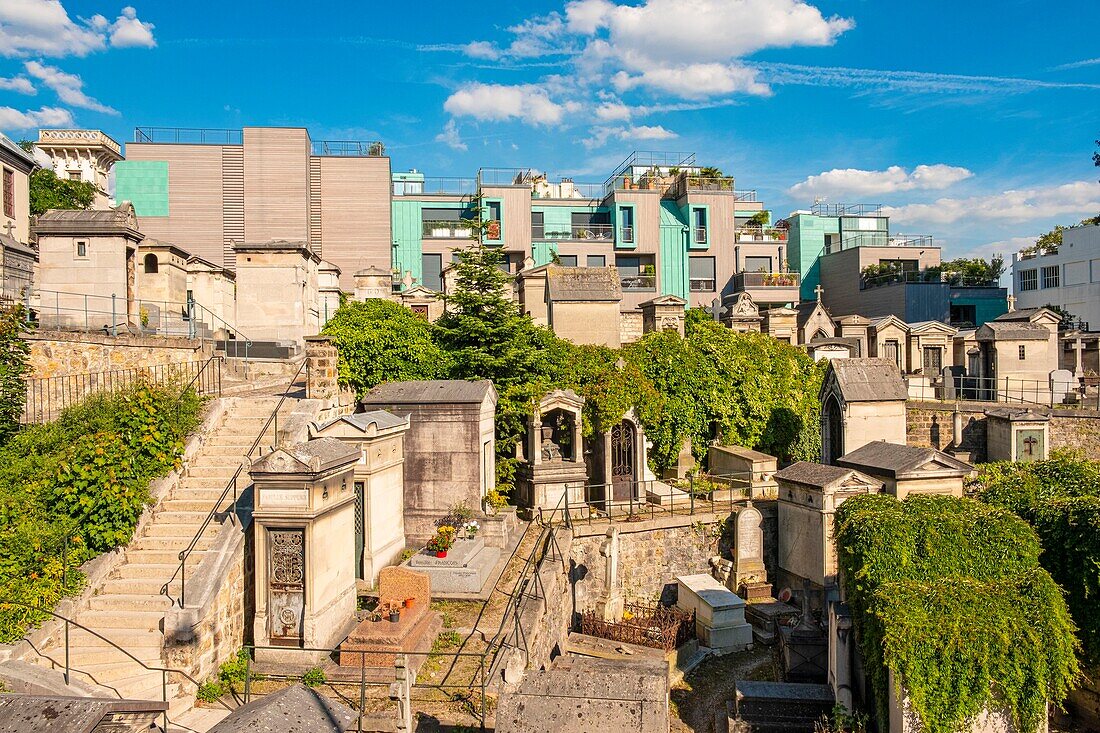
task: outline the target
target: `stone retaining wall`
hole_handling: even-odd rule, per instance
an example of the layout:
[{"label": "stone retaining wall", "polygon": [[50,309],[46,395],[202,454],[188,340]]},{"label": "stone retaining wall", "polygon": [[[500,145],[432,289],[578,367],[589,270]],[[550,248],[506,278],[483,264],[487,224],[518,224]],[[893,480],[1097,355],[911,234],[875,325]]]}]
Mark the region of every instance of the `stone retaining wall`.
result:
[{"label": "stone retaining wall", "polygon": [[[519,607],[520,621],[526,643],[526,656],[517,656],[514,661],[506,660],[505,683],[510,686],[517,683],[522,675],[518,674],[520,665],[525,669],[546,669],[552,660],[565,649],[573,610],[566,565],[569,559],[550,551],[536,569],[538,597],[534,597],[534,588],[530,587]],[[555,532],[557,547],[567,553],[572,536],[568,530],[558,528]],[[518,640],[512,642],[518,645]]]},{"label": "stone retaining wall", "polygon": [[643,322],[643,317],[640,311],[632,311],[628,312],[620,312],[620,339],[623,344],[632,343],[641,339],[644,333]]},{"label": "stone retaining wall", "polygon": [[[1067,410],[1055,409],[1052,414],[1050,426],[1050,441],[1052,449],[1073,449],[1082,451],[1089,459],[1100,460],[1100,413],[1087,410]],[[907,404],[907,443],[912,446],[927,446],[942,450],[952,445],[954,403],[919,402]],[[971,462],[980,462],[986,460],[986,419],[983,411],[996,407],[1004,408],[1004,403],[961,403],[958,410],[963,414],[962,450],[971,452]]]},{"label": "stone retaining wall", "polygon": [[30,348],[29,362],[31,379],[132,369],[205,360],[213,354],[212,342],[199,339],[174,338],[122,335],[115,337],[101,334],[51,331],[34,331],[25,336]]}]

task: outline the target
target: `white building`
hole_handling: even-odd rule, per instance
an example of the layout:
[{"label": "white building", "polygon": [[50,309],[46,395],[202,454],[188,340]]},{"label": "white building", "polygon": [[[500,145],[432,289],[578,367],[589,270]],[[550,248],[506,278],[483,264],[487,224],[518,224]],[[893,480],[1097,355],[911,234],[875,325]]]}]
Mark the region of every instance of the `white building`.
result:
[{"label": "white building", "polygon": [[120,144],[100,130],[64,129],[40,129],[35,146],[49,157],[55,174],[61,179],[92,183],[96,189],[96,196],[91,208],[106,209],[110,207],[109,177],[112,166],[123,158]]},{"label": "white building", "polygon": [[1076,320],[1088,323],[1091,330],[1100,329],[1100,225],[1070,227],[1064,231],[1062,244],[1055,252],[1039,255],[1013,255],[1012,273],[1017,305],[1021,310],[1035,308],[1049,304],[1059,306],[1072,314]]}]

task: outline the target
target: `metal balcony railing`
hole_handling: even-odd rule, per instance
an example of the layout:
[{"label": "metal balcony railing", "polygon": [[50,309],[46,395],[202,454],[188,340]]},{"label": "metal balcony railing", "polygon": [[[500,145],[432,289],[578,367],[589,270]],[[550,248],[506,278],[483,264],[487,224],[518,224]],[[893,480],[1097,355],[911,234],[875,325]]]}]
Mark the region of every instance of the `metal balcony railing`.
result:
[{"label": "metal balcony railing", "polygon": [[861,290],[898,283],[919,284],[947,284],[960,287],[996,287],[997,281],[988,278],[972,277],[965,276],[958,273],[944,273],[933,268],[928,270],[887,272],[869,276],[861,275]]},{"label": "metal balcony railing", "polygon": [[829,204],[822,202],[815,202],[811,207],[811,213],[822,216],[880,216],[883,204],[866,204],[862,203],[854,204],[847,204],[843,203],[833,204]]},{"label": "metal balcony railing", "polygon": [[631,226],[624,226],[620,228],[620,240],[624,243],[634,243],[634,228]]},{"label": "metal balcony railing", "polygon": [[707,228],[705,227],[693,227],[693,239],[696,244],[707,244]]},{"label": "metal balcony railing", "polygon": [[474,230],[473,226],[468,222],[449,220],[445,221],[429,220],[422,221],[422,236],[425,238],[456,238],[467,239],[472,238]]},{"label": "metal balcony railing", "polygon": [[740,202],[757,202],[757,191],[753,189],[751,190],[734,190],[734,200]]},{"label": "metal balcony railing", "polygon": [[712,292],[716,290],[716,280],[713,278],[689,278],[689,288],[691,292]]},{"label": "metal balcony railing", "polygon": [[800,277],[798,273],[792,272],[783,273],[757,272],[741,272],[734,275],[734,290],[739,292],[749,288],[797,288],[800,284]]},{"label": "metal balcony railing", "polygon": [[637,275],[625,275],[620,278],[621,286],[624,291],[652,291],[656,289],[656,276],[647,274],[639,274]]},{"label": "metal balcony railing", "polygon": [[531,185],[538,180],[545,178],[544,174],[537,169],[529,168],[480,168],[477,175],[477,183],[479,187],[486,186],[508,186]]},{"label": "metal balcony railing", "polygon": [[572,225],[568,230],[558,230],[543,228],[541,235],[537,230],[533,230],[533,238],[541,240],[571,240],[586,241],[590,240],[609,241],[613,239],[613,228],[611,224],[595,223],[596,224]]},{"label": "metal balcony railing", "polygon": [[825,252],[829,254],[859,247],[907,247],[930,248],[935,246],[933,237],[929,235],[906,235],[902,234],[890,235],[885,231],[876,231],[845,236],[839,241],[834,241],[827,245]]},{"label": "metal balcony railing", "polygon": [[782,242],[787,240],[789,232],[785,229],[760,227],[743,227],[736,230],[736,242]]},{"label": "metal balcony railing", "polygon": [[[562,181],[557,183],[549,183],[545,189],[540,189],[539,185],[533,188],[532,197],[538,199],[561,200],[586,199],[602,199],[604,195],[604,184],[592,183],[577,183],[569,181]],[[568,191],[572,195],[567,195]]]},{"label": "metal balcony railing", "polygon": [[313,156],[353,157],[385,157],[385,149],[383,143],[379,141],[329,140],[311,142],[311,151]]},{"label": "metal balcony railing", "polygon": [[202,128],[161,127],[135,127],[134,142],[139,143],[152,143],[238,145],[242,144],[242,129]]},{"label": "metal balcony railing", "polygon": [[734,177],[707,177],[682,173],[675,181],[673,189],[673,195],[678,198],[688,193],[734,193]]},{"label": "metal balcony railing", "polygon": [[393,181],[393,196],[440,195],[473,195],[477,190],[477,184],[476,179],[470,178],[448,177],[429,177],[419,181]]}]

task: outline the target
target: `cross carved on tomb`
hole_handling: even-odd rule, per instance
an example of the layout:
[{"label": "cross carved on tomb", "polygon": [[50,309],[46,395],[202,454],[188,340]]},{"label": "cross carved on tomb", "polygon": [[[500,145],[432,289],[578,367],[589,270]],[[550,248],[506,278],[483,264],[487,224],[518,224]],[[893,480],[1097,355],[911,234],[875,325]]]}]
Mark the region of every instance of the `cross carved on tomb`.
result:
[{"label": "cross carved on tomb", "polygon": [[1038,440],[1033,436],[1028,436],[1023,442],[1025,447],[1025,451],[1028,456],[1032,456],[1035,455],[1034,451],[1035,447],[1038,443]]},{"label": "cross carved on tomb", "polygon": [[12,232],[14,228],[14,222],[8,221],[4,226],[5,232],[7,236],[12,237]]}]

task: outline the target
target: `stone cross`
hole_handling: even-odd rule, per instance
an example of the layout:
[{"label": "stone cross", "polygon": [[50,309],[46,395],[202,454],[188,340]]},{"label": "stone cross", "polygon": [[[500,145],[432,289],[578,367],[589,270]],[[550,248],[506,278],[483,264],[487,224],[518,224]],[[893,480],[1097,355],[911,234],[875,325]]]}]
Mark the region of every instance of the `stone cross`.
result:
[{"label": "stone cross", "polygon": [[1025,446],[1026,455],[1030,456],[1034,456],[1034,449],[1038,442],[1036,438],[1032,436],[1028,436],[1023,442]]},{"label": "stone cross", "polygon": [[817,302],[821,303],[822,295],[825,289],[819,284],[815,287],[814,291],[816,295]]},{"label": "stone cross", "polygon": [[605,559],[605,591],[610,596],[614,596],[618,588],[619,560],[619,528],[612,527],[607,529],[605,541],[601,544],[600,553]]},{"label": "stone cross", "polygon": [[722,310],[721,303],[720,299],[716,298],[712,302],[709,310],[711,314],[712,320],[716,321],[716,322],[721,320],[721,314]]},{"label": "stone cross", "polygon": [[7,236],[12,237],[12,232],[14,228],[14,222],[8,221],[3,227],[6,231]]},{"label": "stone cross", "polygon": [[1007,311],[1010,313],[1016,311],[1015,305],[1016,301],[1016,297],[1012,295],[1008,295],[1006,300],[1007,306]]}]

